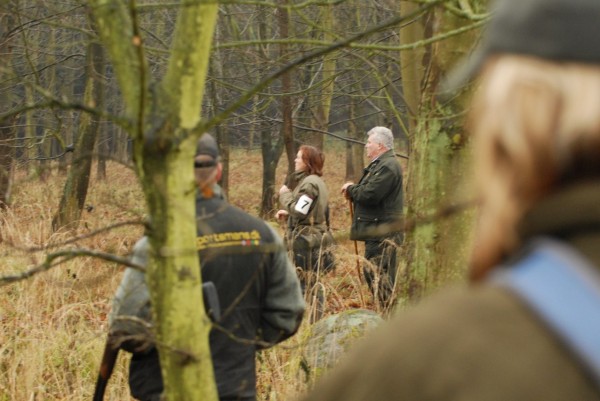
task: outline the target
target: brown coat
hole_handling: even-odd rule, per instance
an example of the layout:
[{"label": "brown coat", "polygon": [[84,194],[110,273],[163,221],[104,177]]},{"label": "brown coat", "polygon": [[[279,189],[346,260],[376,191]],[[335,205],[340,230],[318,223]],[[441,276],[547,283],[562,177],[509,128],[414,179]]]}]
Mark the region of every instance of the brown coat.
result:
[{"label": "brown coat", "polygon": [[[340,366],[336,368],[305,397],[304,401],[370,401],[419,400],[502,401],[529,400],[533,401],[600,400],[600,390],[590,378],[588,373],[554,334],[518,299],[506,290],[482,284],[466,288],[447,289],[394,318],[362,342]],[[544,234],[565,240],[582,252],[595,266],[600,265],[600,184],[578,185],[543,202],[526,220],[522,231],[526,237]]]}]

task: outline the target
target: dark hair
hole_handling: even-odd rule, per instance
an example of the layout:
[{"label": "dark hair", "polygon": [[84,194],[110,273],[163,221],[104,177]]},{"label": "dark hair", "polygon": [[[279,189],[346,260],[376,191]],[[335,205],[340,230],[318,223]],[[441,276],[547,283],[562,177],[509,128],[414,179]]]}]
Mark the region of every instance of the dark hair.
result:
[{"label": "dark hair", "polygon": [[325,159],[324,155],[320,150],[315,147],[307,145],[302,145],[299,149],[302,155],[302,160],[306,165],[308,174],[314,174],[318,176],[322,176],[323,172],[324,160]]}]

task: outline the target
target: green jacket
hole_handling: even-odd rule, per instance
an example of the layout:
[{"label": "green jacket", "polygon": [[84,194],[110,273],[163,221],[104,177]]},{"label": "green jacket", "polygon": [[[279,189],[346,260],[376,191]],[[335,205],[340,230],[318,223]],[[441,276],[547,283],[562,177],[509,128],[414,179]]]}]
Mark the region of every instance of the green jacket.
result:
[{"label": "green jacket", "polygon": [[402,215],[403,202],[402,173],[401,167],[392,150],[389,150],[373,161],[365,169],[363,175],[358,183],[348,187],[347,192],[354,205],[354,216],[351,229],[350,240],[363,240],[383,238],[393,234],[395,230],[390,230],[387,225],[398,221]]},{"label": "green jacket", "polygon": [[[401,400],[420,401],[424,400],[439,401],[455,400],[466,401],[530,401],[600,400],[600,392],[582,365],[545,324],[508,290],[483,283],[472,287],[447,289],[399,315],[378,329],[350,354],[342,366],[337,366],[303,401],[397,401]],[[521,230],[523,240],[541,235],[557,238],[575,247],[594,265],[600,265],[600,183],[578,185],[556,194],[540,203],[524,220]]]},{"label": "green jacket", "polygon": [[322,178],[316,175],[308,175],[304,174],[299,182],[291,192],[281,194],[279,201],[282,207],[289,213],[288,226],[288,230],[292,231],[301,226],[312,226],[322,232],[327,231],[326,216],[329,195],[327,187]]}]

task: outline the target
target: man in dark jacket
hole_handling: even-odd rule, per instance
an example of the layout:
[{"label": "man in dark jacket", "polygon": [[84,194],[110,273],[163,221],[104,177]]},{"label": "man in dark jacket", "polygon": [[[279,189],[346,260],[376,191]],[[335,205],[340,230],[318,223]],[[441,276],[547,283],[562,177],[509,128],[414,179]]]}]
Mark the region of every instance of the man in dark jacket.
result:
[{"label": "man in dark jacket", "polygon": [[[394,154],[393,134],[387,127],[373,127],[367,134],[368,140],[365,146],[367,158],[371,161],[357,185],[349,181],[343,185],[341,191],[353,203],[354,211],[350,239],[365,241],[365,257],[370,263],[364,267],[364,274],[368,284],[372,291],[377,294],[382,306],[387,308],[391,303],[396,277],[397,265],[396,250],[402,239],[402,233],[392,228],[401,219],[403,204],[402,173],[401,167]],[[376,268],[377,274],[372,270]]]},{"label": "man in dark jacket", "polygon": [[[220,400],[237,400],[252,401],[256,399],[256,381],[255,352],[280,342],[293,335],[299,327],[305,307],[299,281],[279,235],[263,221],[227,203],[217,182],[220,178],[222,169],[215,140],[210,135],[206,134],[199,140],[195,160],[195,176],[199,191],[196,202],[197,238],[197,248],[200,256],[203,282],[213,282],[217,290],[221,313],[210,334],[210,345],[216,381]],[[163,389],[159,360],[157,350],[152,347],[150,351],[134,353],[131,361],[129,382],[132,396],[143,401],[158,400]],[[141,305],[139,298],[140,291],[136,290],[137,295],[129,297],[126,288],[144,288],[143,276],[139,271],[136,275],[126,274],[123,279],[136,277],[137,283],[122,282],[114,302],[113,317],[124,315],[119,310],[132,314],[131,305],[134,301]],[[148,251],[147,241],[142,241],[142,245],[135,245],[134,259],[142,264]]]}]

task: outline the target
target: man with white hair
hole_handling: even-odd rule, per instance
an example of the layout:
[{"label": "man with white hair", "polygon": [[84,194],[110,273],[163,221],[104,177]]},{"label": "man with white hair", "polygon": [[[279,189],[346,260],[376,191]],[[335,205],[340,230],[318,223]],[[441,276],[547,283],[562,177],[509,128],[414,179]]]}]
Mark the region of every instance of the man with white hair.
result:
[{"label": "man with white hair", "polygon": [[396,277],[397,265],[396,250],[402,239],[402,233],[393,231],[390,227],[401,218],[403,205],[402,174],[401,166],[394,154],[393,135],[391,130],[385,127],[379,126],[373,128],[367,133],[368,139],[365,146],[367,158],[370,162],[358,183],[348,182],[343,185],[341,191],[353,204],[354,212],[350,236],[351,240],[360,240],[365,242],[365,258],[369,263],[363,268],[365,277],[372,292],[377,295],[382,307],[386,308],[391,305]]}]

